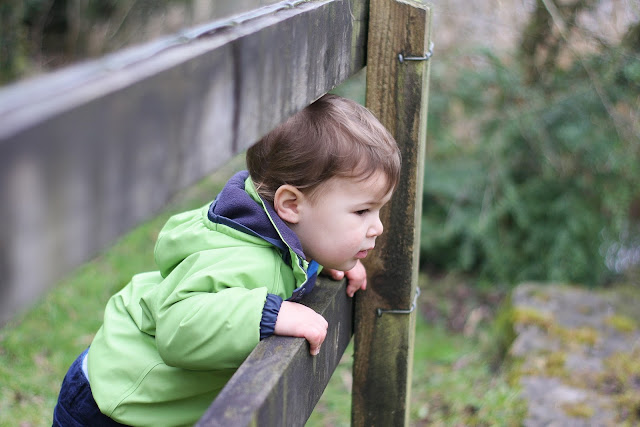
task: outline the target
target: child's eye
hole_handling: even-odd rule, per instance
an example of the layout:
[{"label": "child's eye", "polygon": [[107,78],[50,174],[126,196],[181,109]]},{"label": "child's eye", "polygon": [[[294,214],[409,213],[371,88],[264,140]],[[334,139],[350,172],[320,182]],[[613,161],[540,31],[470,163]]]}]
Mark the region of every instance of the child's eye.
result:
[{"label": "child's eye", "polygon": [[358,215],[363,215],[368,212],[368,209],[362,209],[364,210],[359,210],[355,212]]}]

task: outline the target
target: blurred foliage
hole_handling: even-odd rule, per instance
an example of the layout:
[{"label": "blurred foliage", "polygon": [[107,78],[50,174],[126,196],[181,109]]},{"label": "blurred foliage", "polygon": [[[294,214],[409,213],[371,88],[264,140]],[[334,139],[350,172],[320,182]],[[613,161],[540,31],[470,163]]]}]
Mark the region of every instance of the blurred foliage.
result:
[{"label": "blurred foliage", "polygon": [[[429,125],[431,149],[425,168],[422,240],[422,264],[431,269],[478,273],[487,280],[513,284],[526,280],[570,281],[594,285],[606,283],[616,272],[616,264],[625,251],[638,251],[640,246],[640,192],[637,187],[640,179],[640,24],[635,23],[617,46],[607,46],[592,54],[574,52],[565,40],[564,52],[554,53],[555,57],[571,55],[571,62],[525,60],[511,63],[488,50],[477,53],[475,61],[484,65],[460,70],[452,82],[450,70],[433,66],[430,99]],[[538,41],[531,41],[534,25],[527,26],[529,40],[520,55],[533,55],[548,47],[546,24],[539,27]],[[562,44],[562,36],[555,43]]]},{"label": "blurred foliage", "polygon": [[164,35],[174,34],[184,28],[240,12],[256,4],[254,0],[220,0],[215,2],[195,0],[1,0],[0,5],[0,84],[4,84],[32,75],[56,69],[83,60],[100,56],[136,44],[146,42]]},{"label": "blurred foliage", "polygon": [[25,68],[24,59],[24,28],[20,24],[23,12],[22,1],[18,0],[5,0],[0,5],[0,84],[12,78],[20,73]]},{"label": "blurred foliage", "polygon": [[[59,67],[78,59],[100,55],[123,46],[123,41],[114,36],[123,28],[126,19],[131,21],[136,12],[140,15],[149,15],[150,8],[164,5],[148,1],[131,0],[120,2],[112,0],[5,0],[0,7],[0,84],[6,83],[24,76]],[[108,21],[113,18],[118,20],[117,26]]]}]

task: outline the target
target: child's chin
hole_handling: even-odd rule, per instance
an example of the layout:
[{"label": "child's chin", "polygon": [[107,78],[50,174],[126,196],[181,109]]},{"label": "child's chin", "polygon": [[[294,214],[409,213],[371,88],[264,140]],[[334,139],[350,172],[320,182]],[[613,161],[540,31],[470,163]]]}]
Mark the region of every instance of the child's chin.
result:
[{"label": "child's chin", "polygon": [[337,270],[344,271],[346,271],[345,272],[350,270],[356,266],[357,262],[357,260],[350,260],[350,261],[342,263],[341,265],[333,269]]}]

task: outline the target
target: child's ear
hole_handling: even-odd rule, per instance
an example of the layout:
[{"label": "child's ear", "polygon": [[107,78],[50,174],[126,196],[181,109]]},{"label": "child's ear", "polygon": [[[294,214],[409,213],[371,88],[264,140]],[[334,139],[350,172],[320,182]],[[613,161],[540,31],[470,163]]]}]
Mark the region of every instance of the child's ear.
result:
[{"label": "child's ear", "polygon": [[287,184],[279,187],[276,191],[274,198],[274,208],[279,217],[288,223],[295,224],[299,222],[300,214],[300,209],[305,197],[303,193],[293,186]]}]

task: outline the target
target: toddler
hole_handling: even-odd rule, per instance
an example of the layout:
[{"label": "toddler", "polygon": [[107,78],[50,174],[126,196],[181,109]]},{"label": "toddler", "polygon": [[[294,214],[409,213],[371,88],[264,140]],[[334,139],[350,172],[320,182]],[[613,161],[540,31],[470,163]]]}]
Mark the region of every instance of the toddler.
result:
[{"label": "toddler", "polygon": [[394,139],[369,111],[353,101],[327,94],[279,126],[246,152],[247,170],[233,175],[215,200],[202,208],[172,216],[159,234],[154,253],[158,271],[138,274],[106,304],[103,324],[88,349],[77,358],[65,377],[54,413],[53,426],[144,425],[193,425],[259,341],[273,334],[306,338],[312,355],[317,355],[329,326],[323,317],[297,301],[312,290],[318,273],[323,267],[334,279],[347,278],[347,295],[366,288],[366,273],[361,261],[374,248],[376,239],[383,231],[378,212],[389,200],[399,178],[400,154]]}]

